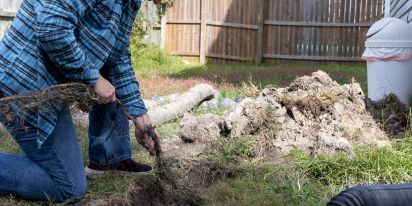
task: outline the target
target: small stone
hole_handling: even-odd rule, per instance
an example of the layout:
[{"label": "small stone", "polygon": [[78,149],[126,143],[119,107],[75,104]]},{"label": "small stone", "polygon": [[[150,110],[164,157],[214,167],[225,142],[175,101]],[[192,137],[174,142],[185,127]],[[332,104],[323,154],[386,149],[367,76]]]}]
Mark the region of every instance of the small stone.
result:
[{"label": "small stone", "polygon": [[203,102],[200,106],[207,109],[215,109],[219,106],[219,102],[218,100],[214,98],[214,99],[207,101]]},{"label": "small stone", "polygon": [[156,96],[158,97],[154,97],[151,99],[154,103],[159,104],[162,102],[163,102],[164,98],[160,96]]},{"label": "small stone", "polygon": [[240,96],[236,98],[235,101],[237,103],[239,103],[248,97],[242,96]]},{"label": "small stone", "polygon": [[229,98],[226,98],[222,100],[219,106],[225,108],[230,108],[236,106],[237,104],[235,101]]}]

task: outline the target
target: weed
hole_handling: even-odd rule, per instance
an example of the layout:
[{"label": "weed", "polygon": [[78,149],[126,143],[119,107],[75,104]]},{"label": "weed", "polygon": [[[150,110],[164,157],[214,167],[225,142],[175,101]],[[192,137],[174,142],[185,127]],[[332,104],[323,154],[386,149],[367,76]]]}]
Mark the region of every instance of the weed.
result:
[{"label": "weed", "polygon": [[242,96],[251,97],[256,97],[260,94],[262,86],[261,85],[259,86],[255,85],[252,80],[247,81],[249,82],[243,82],[240,89],[240,93]]},{"label": "weed", "polygon": [[220,92],[219,101],[221,101],[226,98],[234,99],[241,95],[240,91],[238,90],[240,89],[223,88],[225,89],[221,89]]}]

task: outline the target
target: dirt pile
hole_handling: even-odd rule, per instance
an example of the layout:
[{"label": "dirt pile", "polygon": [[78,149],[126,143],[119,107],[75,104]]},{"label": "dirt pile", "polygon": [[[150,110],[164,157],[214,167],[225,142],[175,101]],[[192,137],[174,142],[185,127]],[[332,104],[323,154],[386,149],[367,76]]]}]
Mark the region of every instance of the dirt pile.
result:
[{"label": "dirt pile", "polygon": [[[324,154],[331,155],[341,152],[353,154],[352,143],[355,142],[361,145],[367,145],[378,146],[385,143],[388,137],[376,122],[371,114],[366,110],[365,97],[359,84],[354,82],[344,85],[340,85],[323,72],[319,71],[311,75],[298,78],[286,88],[266,88],[256,99],[249,98],[242,101],[239,105],[228,111],[222,116],[224,125],[223,130],[217,131],[231,138],[235,138],[244,135],[259,135],[271,140],[271,152],[278,154],[287,154],[293,149],[298,149],[308,154]],[[192,128],[191,133],[196,133],[196,129],[203,135],[205,128],[200,124],[198,128]]]}]

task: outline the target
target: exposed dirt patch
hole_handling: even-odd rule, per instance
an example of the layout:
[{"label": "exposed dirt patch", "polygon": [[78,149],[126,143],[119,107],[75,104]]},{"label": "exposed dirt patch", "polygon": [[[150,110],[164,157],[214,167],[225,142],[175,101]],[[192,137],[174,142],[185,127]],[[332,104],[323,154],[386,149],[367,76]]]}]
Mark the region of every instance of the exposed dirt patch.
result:
[{"label": "exposed dirt patch", "polygon": [[373,116],[376,122],[379,122],[382,129],[389,134],[392,138],[403,138],[406,130],[408,126],[408,111],[406,107],[399,99],[396,95],[390,94],[379,101],[373,102],[369,100],[366,101],[367,109]]},{"label": "exposed dirt patch", "polygon": [[152,206],[165,205],[169,206],[172,205],[178,206],[183,205],[202,205],[204,201],[202,194],[204,190],[217,180],[234,174],[233,170],[227,168],[214,162],[206,161],[194,161],[187,159],[167,158],[162,160],[162,164],[158,166],[156,175],[144,183],[140,182],[134,190],[130,192],[132,205]]}]

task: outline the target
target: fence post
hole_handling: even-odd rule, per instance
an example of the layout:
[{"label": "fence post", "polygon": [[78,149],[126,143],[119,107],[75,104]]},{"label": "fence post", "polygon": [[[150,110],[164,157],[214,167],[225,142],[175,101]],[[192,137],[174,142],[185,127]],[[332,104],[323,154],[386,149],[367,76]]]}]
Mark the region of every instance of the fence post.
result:
[{"label": "fence post", "polygon": [[165,50],[166,44],[167,21],[167,13],[166,6],[162,5],[163,9],[162,7],[161,25],[161,39],[160,46],[161,50]]},{"label": "fence post", "polygon": [[258,21],[257,40],[257,47],[255,59],[255,63],[258,65],[261,64],[262,60],[263,46],[263,36],[264,18],[264,4],[265,0],[260,0],[259,4],[258,17]]},{"label": "fence post", "polygon": [[200,64],[206,64],[207,45],[207,26],[208,14],[209,0],[201,0],[201,18],[200,37]]}]

